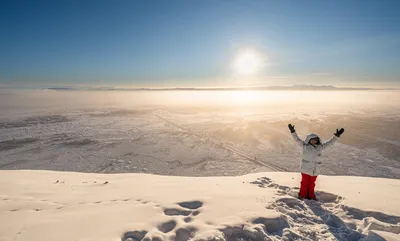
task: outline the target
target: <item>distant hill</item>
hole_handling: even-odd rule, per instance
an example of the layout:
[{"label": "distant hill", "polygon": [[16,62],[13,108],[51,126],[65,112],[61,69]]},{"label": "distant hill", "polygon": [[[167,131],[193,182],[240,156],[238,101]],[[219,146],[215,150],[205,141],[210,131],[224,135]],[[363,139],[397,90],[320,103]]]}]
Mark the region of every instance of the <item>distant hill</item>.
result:
[{"label": "distant hill", "polygon": [[356,87],[358,88],[350,87],[337,87],[330,85],[323,85],[319,86],[315,85],[293,85],[291,86],[275,86],[241,87],[211,87],[189,88],[153,88],[125,88],[103,87],[90,87],[86,88],[72,87],[54,87],[46,88],[47,90],[66,91],[80,90],[95,91],[208,91],[239,90],[291,90],[302,91],[300,90],[309,91],[328,91],[359,90],[400,90],[396,88],[364,88]]}]

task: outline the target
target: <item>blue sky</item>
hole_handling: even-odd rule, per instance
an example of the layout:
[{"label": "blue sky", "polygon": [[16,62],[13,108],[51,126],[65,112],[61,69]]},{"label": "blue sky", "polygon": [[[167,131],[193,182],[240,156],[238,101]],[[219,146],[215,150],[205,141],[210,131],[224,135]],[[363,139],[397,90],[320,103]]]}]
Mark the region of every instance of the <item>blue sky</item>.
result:
[{"label": "blue sky", "polygon": [[[392,0],[384,1],[343,1],[208,1],[99,1],[17,1],[0,1],[0,85],[26,85],[133,86],[200,86],[330,84],[342,86],[400,86],[400,2]],[[266,56],[267,64],[254,75],[238,75],[232,67],[232,61],[241,49],[252,49]]]}]

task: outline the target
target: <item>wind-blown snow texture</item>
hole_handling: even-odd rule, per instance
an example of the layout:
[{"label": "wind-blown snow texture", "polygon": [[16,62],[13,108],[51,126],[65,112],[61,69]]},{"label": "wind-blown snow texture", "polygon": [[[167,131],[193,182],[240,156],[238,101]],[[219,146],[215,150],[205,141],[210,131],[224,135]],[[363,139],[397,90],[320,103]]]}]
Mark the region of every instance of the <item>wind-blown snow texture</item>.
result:
[{"label": "wind-blown snow texture", "polygon": [[399,92],[387,91],[375,92],[280,92],[268,91],[254,92],[238,91],[191,92],[179,91],[129,92],[107,91],[102,92],[86,91],[51,91],[47,90],[27,91],[2,90],[0,97],[0,169],[37,169],[105,173],[127,172],[193,176],[238,175],[264,170],[275,171],[299,171],[300,150],[293,142],[287,127],[288,122],[295,124],[298,134],[303,138],[310,132],[318,133],[324,141],[331,137],[336,128],[344,127],[346,131],[338,143],[321,157],[323,174],[352,175],[395,178],[400,178],[400,127]]},{"label": "wind-blown snow texture", "polygon": [[170,177],[145,174],[123,174],[117,175],[35,171],[0,171],[0,240],[21,240],[44,241],[56,240],[153,241],[170,241],[207,240],[232,241],[296,240],[335,240],[346,241],[367,240],[400,240],[400,198],[397,192],[400,188],[400,180],[358,177],[320,176],[317,185],[317,195],[320,201],[299,200],[293,196],[297,194],[299,177],[298,173],[260,173],[236,177]]}]

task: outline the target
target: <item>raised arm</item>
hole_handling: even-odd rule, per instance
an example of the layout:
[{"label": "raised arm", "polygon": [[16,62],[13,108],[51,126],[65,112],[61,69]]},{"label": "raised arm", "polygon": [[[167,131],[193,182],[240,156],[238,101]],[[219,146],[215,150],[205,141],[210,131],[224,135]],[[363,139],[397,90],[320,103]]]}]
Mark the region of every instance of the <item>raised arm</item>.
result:
[{"label": "raised arm", "polygon": [[301,147],[304,145],[304,141],[303,141],[298,137],[297,133],[296,133],[293,125],[289,124],[288,126],[291,132],[292,137],[295,142]]},{"label": "raised arm", "polygon": [[336,136],[333,136],[330,140],[322,144],[321,143],[320,150],[322,151],[329,147],[330,147],[340,138]]},{"label": "raised arm", "polygon": [[322,144],[320,148],[321,148],[321,151],[326,149],[326,148],[330,147],[338,140],[339,140],[340,135],[343,134],[344,130],[342,127],[339,131],[337,128],[336,132],[332,138],[328,141]]}]

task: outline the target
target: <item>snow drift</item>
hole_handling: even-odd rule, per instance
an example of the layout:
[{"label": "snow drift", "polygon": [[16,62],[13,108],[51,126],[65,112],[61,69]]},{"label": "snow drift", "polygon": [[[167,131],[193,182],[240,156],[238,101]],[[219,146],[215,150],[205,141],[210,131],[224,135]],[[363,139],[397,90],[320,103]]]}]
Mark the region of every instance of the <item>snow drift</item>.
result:
[{"label": "snow drift", "polygon": [[0,171],[0,240],[59,240],[156,241],[173,240],[177,241],[198,240],[329,240],[400,240],[400,194],[400,180],[341,176],[320,176],[317,182],[317,195],[321,201],[299,200],[293,197],[297,195],[300,176],[298,173],[260,173],[237,177],[172,177],[143,174],[93,174],[41,171]]}]

